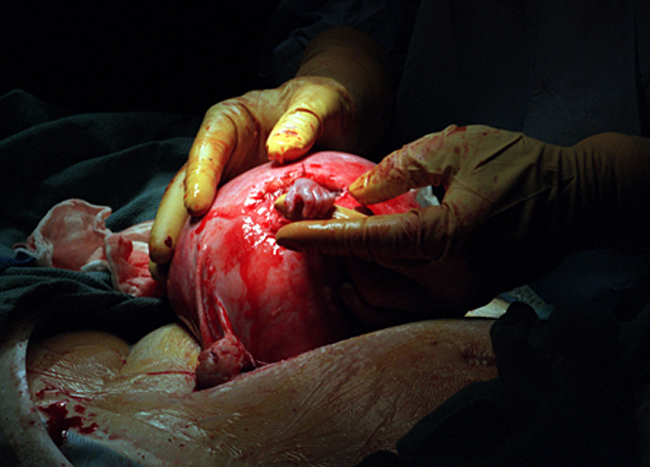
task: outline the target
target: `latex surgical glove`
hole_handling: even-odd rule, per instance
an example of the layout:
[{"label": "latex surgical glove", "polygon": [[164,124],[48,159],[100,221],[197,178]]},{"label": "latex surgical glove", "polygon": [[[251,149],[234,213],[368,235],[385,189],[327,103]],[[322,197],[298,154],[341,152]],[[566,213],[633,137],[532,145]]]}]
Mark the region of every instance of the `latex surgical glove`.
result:
[{"label": "latex surgical glove", "polygon": [[202,216],[214,201],[218,185],[254,166],[272,160],[282,163],[300,158],[315,146],[365,155],[380,140],[387,124],[392,103],[393,87],[391,65],[383,49],[368,37],[351,28],[334,28],[313,40],[306,50],[297,76],[276,89],[256,91],[216,104],[207,112],[190,152],[188,161],[170,184],[161,203],[152,230],[149,245],[151,258],[154,263],[164,264],[170,261],[178,235],[188,216]]},{"label": "latex surgical glove", "polygon": [[[590,137],[572,147],[560,147],[544,143],[521,134],[480,126],[461,128],[450,126],[444,131],[426,136],[391,154],[350,186],[350,193],[366,206],[391,198],[410,189],[429,185],[443,187],[445,193],[440,205],[410,211],[406,213],[360,219],[298,222],[283,227],[275,237],[280,245],[295,249],[316,249],[324,253],[362,258],[384,266],[410,284],[409,299],[404,308],[417,308],[431,315],[460,314],[486,303],[496,295],[549,272],[569,253],[584,249],[622,246],[630,248],[647,247],[650,200],[650,140],[611,133]],[[386,302],[380,297],[393,292],[386,281],[379,292],[369,284],[359,287],[361,293],[376,307]]]}]

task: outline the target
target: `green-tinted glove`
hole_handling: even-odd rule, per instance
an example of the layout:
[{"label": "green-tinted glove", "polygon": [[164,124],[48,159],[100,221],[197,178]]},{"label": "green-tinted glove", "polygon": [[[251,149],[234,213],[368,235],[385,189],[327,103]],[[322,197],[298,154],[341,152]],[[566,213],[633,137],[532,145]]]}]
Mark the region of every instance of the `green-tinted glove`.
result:
[{"label": "green-tinted glove", "polygon": [[[442,186],[446,190],[441,205],[410,211],[406,213],[361,219],[297,222],[282,228],[277,235],[278,244],[295,249],[314,248],[327,254],[352,256],[374,261],[406,277],[418,286],[417,297],[422,309],[439,314],[459,314],[486,303],[496,295],[550,271],[568,253],[589,248],[623,246],[646,247],[650,214],[650,140],[610,133],[591,137],[572,147],[561,147],[543,143],[521,134],[480,126],[462,128],[451,126],[444,131],[426,136],[389,155],[381,163],[350,186],[351,194],[365,205],[380,202],[417,187]],[[361,290],[367,297],[374,292]],[[374,305],[382,305],[376,297]]]}]

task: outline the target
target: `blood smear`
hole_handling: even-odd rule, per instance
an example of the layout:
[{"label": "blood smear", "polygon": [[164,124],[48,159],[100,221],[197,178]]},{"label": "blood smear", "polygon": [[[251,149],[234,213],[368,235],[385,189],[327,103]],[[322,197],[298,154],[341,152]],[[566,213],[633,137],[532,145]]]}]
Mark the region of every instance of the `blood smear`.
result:
[{"label": "blood smear", "polygon": [[[67,439],[67,433],[69,429],[76,428],[82,434],[89,434],[95,432],[98,427],[95,422],[87,426],[83,426],[83,418],[79,416],[68,417],[68,411],[66,407],[67,401],[59,401],[51,404],[46,407],[39,407],[40,410],[50,417],[47,422],[48,433],[57,446],[62,446]],[[77,405],[75,409],[80,408],[82,413],[86,408]]]}]

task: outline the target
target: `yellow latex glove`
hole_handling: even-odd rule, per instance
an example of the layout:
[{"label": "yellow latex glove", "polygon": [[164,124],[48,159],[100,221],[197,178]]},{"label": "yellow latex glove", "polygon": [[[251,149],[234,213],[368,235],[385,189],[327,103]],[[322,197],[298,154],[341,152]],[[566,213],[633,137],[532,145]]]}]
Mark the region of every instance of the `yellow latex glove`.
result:
[{"label": "yellow latex glove", "polygon": [[392,73],[390,63],[384,51],[368,37],[351,28],[335,28],[315,38],[306,50],[297,76],[276,89],[256,91],[216,104],[207,112],[190,152],[188,162],[169,185],[158,211],[149,241],[150,257],[154,263],[165,264],[170,260],[180,230],[189,215],[199,216],[204,214],[213,203],[218,184],[270,159],[281,163],[302,157],[316,144],[324,148],[362,154],[367,153],[380,139],[386,127],[392,100]]},{"label": "yellow latex glove", "polygon": [[[412,188],[442,185],[446,191],[440,205],[399,214],[347,220],[297,222],[282,228],[277,235],[278,244],[295,249],[315,248],[326,254],[351,256],[374,261],[401,275],[402,283],[410,282],[409,299],[402,307],[440,314],[459,314],[486,303],[496,295],[550,271],[566,254],[582,249],[622,245],[646,245],[650,218],[650,140],[610,133],[591,137],[572,147],[561,147],[543,143],[521,134],[480,126],[461,128],[451,126],[441,132],[426,136],[389,155],[381,163],[350,186],[350,193],[363,204],[371,204],[392,198]],[[358,289],[372,305],[384,306],[386,299],[366,280]],[[390,294],[388,281],[379,288]]]}]

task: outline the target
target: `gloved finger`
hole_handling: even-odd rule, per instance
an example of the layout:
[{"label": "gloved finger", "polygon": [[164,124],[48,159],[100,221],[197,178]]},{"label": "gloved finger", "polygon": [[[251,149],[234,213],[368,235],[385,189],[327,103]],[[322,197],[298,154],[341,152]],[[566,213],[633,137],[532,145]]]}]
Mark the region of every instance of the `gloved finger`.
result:
[{"label": "gloved finger", "polygon": [[177,173],[167,187],[160,204],[151,230],[148,244],[149,248],[149,255],[152,261],[157,264],[167,264],[171,259],[179,234],[189,215],[184,205],[183,198],[185,190],[184,185],[184,181],[186,177],[186,163]]},{"label": "gloved finger", "polygon": [[273,129],[267,141],[267,151],[269,159],[278,161],[281,164],[287,161],[297,160],[308,152],[312,147],[322,132],[322,124],[318,116],[307,109],[303,108],[297,108],[291,110],[283,115]]},{"label": "gloved finger", "polygon": [[[361,203],[365,205],[381,202],[395,197],[413,188],[442,185],[446,188],[452,179],[462,171],[474,171],[491,158],[499,154],[521,138],[520,134],[498,130],[485,126],[478,125],[467,127],[459,127],[452,125],[440,132],[427,135],[390,154],[375,167],[351,184],[350,194]],[[473,158],[477,159],[469,163],[461,163],[461,161]]]},{"label": "gloved finger", "polygon": [[236,128],[233,121],[224,114],[219,103],[208,111],[189,153],[187,171],[185,179],[185,194],[184,201],[187,211],[193,215],[202,215],[210,206],[214,198],[224,167],[234,148],[236,137]]},{"label": "gloved finger", "polygon": [[240,98],[222,102],[212,107],[206,114],[190,151],[185,180],[185,206],[188,212],[195,216],[203,215],[213,202],[219,182],[230,173],[237,174],[261,162],[256,160],[251,160],[251,154],[256,153],[260,135],[259,125],[245,103],[249,101],[255,101],[254,91]]},{"label": "gloved finger", "polygon": [[332,139],[341,140],[344,135],[344,125],[354,116],[353,105],[344,87],[329,81],[321,83],[305,82],[298,79],[288,85],[280,92],[287,97],[280,96],[280,100],[287,100],[287,109],[277,122],[271,131],[266,143],[268,158],[282,163],[295,160],[305,155],[324,134]]},{"label": "gloved finger", "polygon": [[350,256],[381,262],[418,261],[427,261],[439,258],[445,251],[449,237],[447,230],[450,224],[449,213],[445,207],[433,206],[422,209],[414,209],[405,213],[384,215],[351,219],[334,219],[322,221],[307,221],[295,222],[282,227],[276,234],[276,242],[283,247],[295,250],[315,249],[324,254]]},{"label": "gloved finger", "polygon": [[428,156],[428,137],[424,137],[388,155],[376,166],[361,176],[350,185],[349,190],[350,194],[363,205],[375,204],[394,198],[415,188],[438,184],[435,175],[429,173],[424,156]]},{"label": "gloved finger", "polygon": [[149,272],[152,278],[157,282],[165,283],[167,281],[169,269],[169,264],[158,264],[150,260],[148,266]]}]

